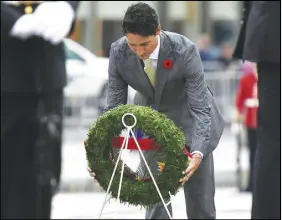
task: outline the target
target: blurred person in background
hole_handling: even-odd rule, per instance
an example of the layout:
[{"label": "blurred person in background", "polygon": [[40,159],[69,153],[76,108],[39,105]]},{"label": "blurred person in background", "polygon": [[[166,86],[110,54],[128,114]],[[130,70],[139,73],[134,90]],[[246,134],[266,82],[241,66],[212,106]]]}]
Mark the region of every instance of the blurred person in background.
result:
[{"label": "blurred person in background", "polygon": [[199,52],[201,59],[203,62],[208,61],[212,61],[216,60],[216,53],[215,48],[211,46],[211,40],[209,35],[205,33],[202,33],[198,38],[197,47],[198,45],[199,51]]},{"label": "blurred person in background", "polygon": [[[184,186],[184,190],[187,216],[191,219],[201,218],[210,219],[216,219],[216,213],[214,201],[215,189],[214,174],[213,151],[217,146],[225,124],[221,113],[212,94],[209,90],[205,81],[201,59],[196,45],[184,36],[172,32],[162,31],[158,16],[155,10],[147,4],[140,2],[130,6],[125,13],[122,25],[123,32],[125,36],[113,43],[111,47],[109,66],[109,81],[106,111],[119,105],[127,103],[127,91],[129,85],[138,91],[136,100],[154,108],[163,113],[179,126],[183,128],[188,148],[192,155],[188,168],[183,173],[184,177],[180,181]],[[146,219],[169,219],[168,213],[161,202],[146,210]],[[167,206],[172,216],[172,209],[171,204]],[[95,169],[91,175],[95,176]]]},{"label": "blurred person in background", "polygon": [[[232,44],[228,42],[224,42],[220,47],[220,53],[218,58],[217,59],[217,60],[221,65],[224,71],[230,68],[234,63],[237,59],[232,56],[233,54],[233,48]],[[237,66],[237,63],[236,64]]]},{"label": "blurred person in background", "polygon": [[257,73],[256,64],[246,61],[243,65],[244,73],[245,74],[241,75],[236,95],[236,103],[237,121],[243,124],[246,129],[247,133],[247,141],[249,149],[250,154],[249,155],[249,166],[250,168],[248,184],[246,191],[252,191],[253,181],[253,169],[255,154],[257,146],[257,111],[258,107],[257,90]]},{"label": "blurred person in background", "polygon": [[242,26],[234,53],[234,57],[254,62],[257,64],[258,80],[258,98],[259,104],[258,113],[257,138],[258,144],[255,157],[253,191],[252,219],[281,219],[281,123],[281,25],[280,21],[281,17],[281,6],[279,1],[245,1],[244,5]]},{"label": "blurred person in background", "polygon": [[62,43],[63,39],[73,32],[75,13],[78,6],[78,1],[53,1],[49,2],[35,1],[1,1],[1,219],[50,219],[52,196],[56,187],[59,183],[61,168],[61,147],[63,99],[63,89],[66,84],[66,75],[64,47]]}]

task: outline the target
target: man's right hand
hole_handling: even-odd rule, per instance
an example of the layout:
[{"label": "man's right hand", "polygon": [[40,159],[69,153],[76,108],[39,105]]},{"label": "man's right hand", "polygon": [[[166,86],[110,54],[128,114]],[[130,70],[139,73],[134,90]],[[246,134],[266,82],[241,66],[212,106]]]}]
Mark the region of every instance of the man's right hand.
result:
[{"label": "man's right hand", "polygon": [[239,123],[243,123],[244,121],[244,116],[237,110],[236,112],[235,121]]},{"label": "man's right hand", "polygon": [[95,182],[97,182],[96,175],[91,169],[92,168],[87,167],[87,169],[91,177],[93,177]]},{"label": "man's right hand", "polygon": [[[90,176],[94,178],[94,182],[97,182],[95,171],[94,173],[90,167],[87,167],[88,173],[89,171]],[[84,147],[86,147],[86,141],[84,141]]]}]

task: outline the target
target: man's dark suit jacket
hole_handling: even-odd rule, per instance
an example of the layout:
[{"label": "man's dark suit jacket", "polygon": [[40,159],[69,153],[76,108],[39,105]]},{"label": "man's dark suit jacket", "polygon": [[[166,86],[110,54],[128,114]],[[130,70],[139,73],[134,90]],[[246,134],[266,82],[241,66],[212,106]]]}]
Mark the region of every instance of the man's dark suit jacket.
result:
[{"label": "man's dark suit jacket", "polygon": [[237,44],[233,56],[240,59],[247,60],[255,62],[269,62],[280,63],[281,59],[280,49],[281,47],[281,25],[280,21],[281,17],[281,10],[280,1],[249,1],[244,4],[242,25]]}]

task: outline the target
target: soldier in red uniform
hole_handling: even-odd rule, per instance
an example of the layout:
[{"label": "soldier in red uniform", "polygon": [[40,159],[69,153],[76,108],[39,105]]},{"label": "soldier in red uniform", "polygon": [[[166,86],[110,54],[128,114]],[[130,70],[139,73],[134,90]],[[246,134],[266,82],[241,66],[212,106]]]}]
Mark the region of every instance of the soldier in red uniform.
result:
[{"label": "soldier in red uniform", "polygon": [[240,79],[236,96],[236,101],[237,119],[244,124],[245,128],[246,128],[247,132],[248,145],[250,150],[250,169],[249,182],[246,191],[252,191],[252,183],[253,169],[256,147],[257,149],[257,112],[258,108],[257,89],[257,75],[256,64],[246,61],[244,64],[244,73]]}]

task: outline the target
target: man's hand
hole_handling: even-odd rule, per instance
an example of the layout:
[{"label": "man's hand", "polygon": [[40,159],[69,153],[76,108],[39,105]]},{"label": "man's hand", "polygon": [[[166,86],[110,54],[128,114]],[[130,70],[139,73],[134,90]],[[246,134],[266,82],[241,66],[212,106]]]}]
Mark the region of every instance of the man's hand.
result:
[{"label": "man's hand", "polygon": [[96,174],[90,169],[92,168],[87,167],[88,173],[89,171],[90,176],[94,178],[94,182],[98,182],[96,178]]},{"label": "man's hand", "polygon": [[53,2],[45,2],[40,4],[33,13],[38,21],[39,21],[40,25],[38,25],[35,31],[35,34],[54,44],[60,43],[68,34],[71,28],[75,15],[74,11],[69,3],[64,1],[57,1]]},{"label": "man's hand", "polygon": [[[96,178],[96,176],[95,172],[92,171],[90,167],[87,167],[88,173],[89,171],[90,176],[94,178],[94,182],[98,182]],[[86,141],[84,141],[84,146],[86,149]]]},{"label": "man's hand", "polygon": [[11,36],[25,40],[31,36],[34,35],[34,29],[39,25],[37,20],[35,19],[33,14],[24,14],[26,15],[22,15],[15,23],[11,30]]},{"label": "man's hand", "polygon": [[182,187],[194,173],[198,168],[201,162],[202,158],[201,154],[197,153],[195,153],[190,160],[190,162],[188,168],[182,173],[185,175],[181,180],[180,178],[180,182],[182,183]]},{"label": "man's hand", "polygon": [[241,113],[237,111],[236,118],[235,120],[240,123],[243,123],[244,121],[244,117]]}]

